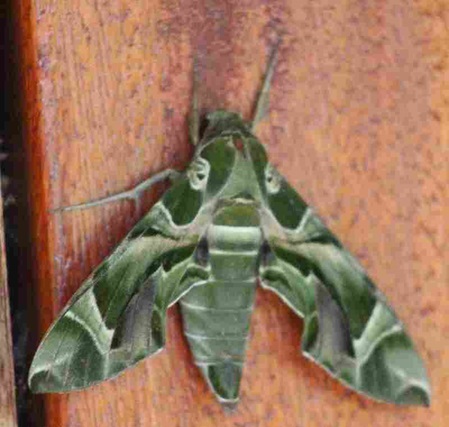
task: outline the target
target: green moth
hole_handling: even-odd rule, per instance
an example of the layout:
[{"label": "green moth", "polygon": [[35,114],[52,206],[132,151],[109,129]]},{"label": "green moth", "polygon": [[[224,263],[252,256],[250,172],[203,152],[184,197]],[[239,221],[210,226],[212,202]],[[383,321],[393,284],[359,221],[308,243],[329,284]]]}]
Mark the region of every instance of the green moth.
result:
[{"label": "green moth", "polygon": [[[400,404],[429,405],[430,388],[422,362],[403,326],[362,268],[268,160],[265,149],[252,132],[252,126],[235,113],[221,110],[207,115],[207,125],[200,138],[195,93],[191,126],[192,140],[196,147],[192,162],[184,173],[165,171],[126,193],[65,209],[93,206],[114,200],[137,197],[139,193],[161,179],[172,177],[173,185],[132,230],[111,255],[100,264],[69,302],[44,338],[33,360],[29,375],[29,385],[33,392],[64,392],[84,388],[113,377],[164,347],[167,308],[180,302],[185,334],[197,365],[219,402],[228,408],[237,404],[251,316],[257,284],[276,293],[304,322],[302,352],[347,386],[374,399]],[[268,92],[276,58],[275,48],[256,107],[254,123],[261,119],[268,104]]]}]

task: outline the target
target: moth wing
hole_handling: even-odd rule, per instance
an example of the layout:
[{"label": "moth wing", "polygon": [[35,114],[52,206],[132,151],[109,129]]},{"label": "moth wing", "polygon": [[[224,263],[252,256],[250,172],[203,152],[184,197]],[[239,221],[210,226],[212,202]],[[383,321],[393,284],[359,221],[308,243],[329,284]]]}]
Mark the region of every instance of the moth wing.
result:
[{"label": "moth wing", "polygon": [[345,250],[337,239],[281,176],[271,169],[268,174],[267,205],[264,223],[264,231],[267,241],[264,246],[260,274],[262,286],[275,292],[299,315],[305,319],[302,341],[302,349],[305,355],[327,370],[332,375],[348,386],[375,399],[400,404],[428,405],[430,401],[430,388],[424,366],[404,327],[358,262]]},{"label": "moth wing", "polygon": [[192,235],[189,229],[176,227],[163,204],[159,202],[137,225],[117,248],[94,272],[69,302],[42,342],[33,360],[29,375],[29,384],[32,392],[63,392],[86,387],[115,376],[125,369],[163,348],[165,341],[165,320],[167,308],[174,303],[194,286],[202,282],[208,275],[203,254],[199,253],[198,236]]}]

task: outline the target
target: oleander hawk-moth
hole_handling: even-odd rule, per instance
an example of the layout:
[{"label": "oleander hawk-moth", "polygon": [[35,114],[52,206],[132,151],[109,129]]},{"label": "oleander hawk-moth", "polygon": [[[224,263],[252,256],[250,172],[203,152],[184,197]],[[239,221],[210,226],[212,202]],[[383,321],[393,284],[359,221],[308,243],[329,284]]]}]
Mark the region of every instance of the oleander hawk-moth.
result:
[{"label": "oleander hawk-moth", "polygon": [[[275,63],[276,52],[270,62],[258,102],[254,121],[250,125],[236,113],[219,110],[207,115],[207,126],[199,139],[199,125],[195,94],[191,131],[195,149],[193,159],[184,173],[174,175],[173,184],[109,257],[100,264],[69,302],[44,338],[33,360],[29,375],[29,385],[33,392],[63,392],[84,388],[113,377],[164,347],[167,308],[180,302],[184,332],[197,365],[219,402],[226,407],[233,407],[237,403],[250,321],[257,284],[277,294],[304,322],[302,352],[347,386],[374,399],[401,404],[429,405],[430,389],[423,364],[403,326],[363,269],[269,161],[264,147],[252,132],[252,125],[262,117],[267,106],[269,86]],[[82,205],[86,207],[122,198],[133,197],[156,181],[173,175],[172,171],[166,171],[126,193]]]}]

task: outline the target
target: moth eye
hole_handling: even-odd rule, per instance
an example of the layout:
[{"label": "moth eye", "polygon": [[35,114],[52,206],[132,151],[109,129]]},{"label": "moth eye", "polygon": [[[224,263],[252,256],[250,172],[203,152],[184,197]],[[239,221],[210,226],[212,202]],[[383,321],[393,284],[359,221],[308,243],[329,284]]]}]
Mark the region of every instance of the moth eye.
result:
[{"label": "moth eye", "polygon": [[267,192],[271,194],[276,194],[274,193],[280,192],[279,191],[281,187],[281,177],[271,164],[267,164],[265,171],[265,180]]},{"label": "moth eye", "polygon": [[187,172],[187,175],[190,181],[191,187],[196,190],[201,190],[205,188],[210,169],[209,163],[204,159],[199,157],[191,164]]}]

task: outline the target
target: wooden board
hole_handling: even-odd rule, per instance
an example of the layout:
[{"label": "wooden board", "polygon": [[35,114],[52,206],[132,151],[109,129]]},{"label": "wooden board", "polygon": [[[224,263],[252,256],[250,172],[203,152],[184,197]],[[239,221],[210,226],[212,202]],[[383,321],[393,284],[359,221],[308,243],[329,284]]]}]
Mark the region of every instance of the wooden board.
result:
[{"label": "wooden board", "polygon": [[449,339],[448,234],[449,74],[449,3],[426,0],[411,3],[395,0],[362,2],[321,0],[227,1],[157,1],[15,0],[20,38],[24,116],[28,156],[33,274],[32,290],[39,320],[35,333],[40,336],[89,272],[106,256],[163,191],[162,186],[144,197],[139,207],[127,202],[70,214],[54,215],[48,209],[81,202],[121,191],[167,167],[184,168],[191,152],[187,136],[187,119],[191,89],[193,57],[198,57],[201,105],[205,110],[220,108],[236,110],[248,118],[273,40],[281,34],[283,41],[272,91],[270,117],[257,129],[274,162],[363,263],[406,324],[428,368],[433,387],[432,408],[403,408],[372,402],[347,390],[298,353],[302,323],[273,294],[258,292],[239,409],[231,415],[223,413],[197,372],[183,338],[177,309],[169,311],[167,350],[116,379],[83,392],[44,397],[42,427],[154,426],[204,427],[215,426],[424,426],[441,427],[449,425]]},{"label": "wooden board", "polygon": [[2,197],[0,193],[0,427],[17,427],[15,396],[14,367],[12,349],[11,328],[7,278],[6,259],[4,240],[3,205]]}]

